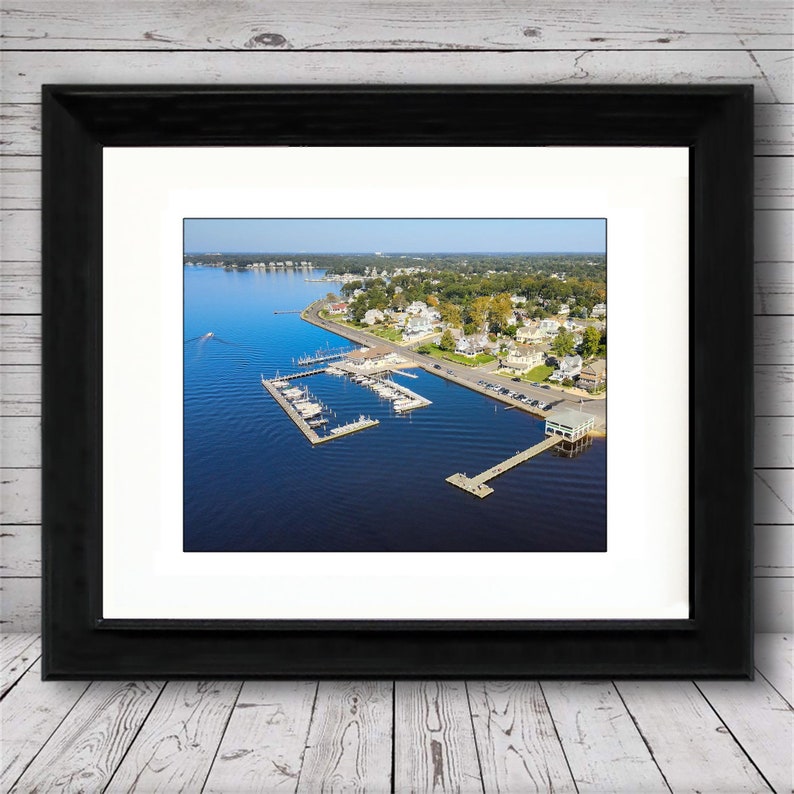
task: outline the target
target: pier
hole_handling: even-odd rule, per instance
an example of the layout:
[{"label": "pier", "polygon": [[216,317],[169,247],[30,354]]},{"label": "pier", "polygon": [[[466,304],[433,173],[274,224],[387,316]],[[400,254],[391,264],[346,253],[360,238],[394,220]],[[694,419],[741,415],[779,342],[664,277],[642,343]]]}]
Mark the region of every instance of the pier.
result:
[{"label": "pier", "polygon": [[334,361],[341,359],[360,348],[350,347],[352,348],[338,348],[322,350],[318,350],[313,354],[307,354],[297,359],[297,364],[303,366]]},{"label": "pier", "polygon": [[495,491],[486,483],[518,465],[563,442],[563,437],[554,435],[547,437],[542,441],[527,449],[522,451],[498,464],[471,478],[459,472],[446,478],[447,482],[459,488],[480,498],[484,498]]},{"label": "pier", "polygon": [[283,382],[291,380],[297,377],[305,377],[311,374],[317,374],[326,370],[322,369],[309,373],[300,373],[295,375],[280,377],[271,381],[261,378],[262,385],[313,446],[348,435],[378,425],[380,421],[361,416],[357,420],[333,429],[326,435],[319,435],[300,414],[296,408],[283,396],[274,383],[279,381]]},{"label": "pier", "polygon": [[303,310],[299,309],[297,310],[274,310],[274,315],[289,314],[301,314]]}]

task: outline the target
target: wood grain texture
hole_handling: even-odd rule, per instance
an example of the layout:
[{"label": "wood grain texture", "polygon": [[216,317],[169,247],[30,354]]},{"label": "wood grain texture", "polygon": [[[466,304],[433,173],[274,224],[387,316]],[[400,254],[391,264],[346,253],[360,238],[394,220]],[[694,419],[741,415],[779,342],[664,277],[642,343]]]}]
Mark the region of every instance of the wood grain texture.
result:
[{"label": "wood grain texture", "polygon": [[567,760],[579,792],[627,792],[669,792],[667,785],[615,688],[610,682],[559,682],[550,681],[540,684],[543,691]]},{"label": "wood grain texture", "polygon": [[756,419],[755,426],[755,466],[759,468],[791,468],[794,463],[794,417],[761,417]]},{"label": "wood grain texture", "polygon": [[791,105],[756,104],[754,116],[754,153],[759,156],[794,156],[794,126],[793,109]]},{"label": "wood grain texture", "polygon": [[793,500],[792,493],[794,489],[791,472],[786,470],[755,471],[754,486],[755,524],[794,524]]},{"label": "wood grain texture", "polygon": [[41,471],[36,469],[0,469],[0,524],[18,524],[37,525],[41,523]]},{"label": "wood grain texture", "polygon": [[531,681],[508,682],[468,682],[469,701],[482,774],[484,790],[488,792],[575,792],[576,788],[539,683]]},{"label": "wood grain texture", "polygon": [[777,210],[757,210],[754,215],[755,235],[754,257],[756,262],[791,262],[794,245],[792,238],[792,228],[794,217],[794,213],[788,210],[779,209]]},{"label": "wood grain texture", "polygon": [[0,577],[39,577],[41,573],[41,532],[40,527],[6,525],[0,528]]},{"label": "wood grain texture", "polygon": [[232,708],[242,685],[240,682],[168,682],[120,765],[112,776],[108,788],[112,791],[135,791],[164,793],[201,791],[224,732]]},{"label": "wood grain texture", "polygon": [[4,417],[0,424],[0,466],[8,468],[22,468],[39,467],[41,463],[41,451],[40,447],[41,425],[41,417],[21,416]]},{"label": "wood grain texture", "polygon": [[794,317],[790,316],[755,316],[754,321],[754,346],[755,364],[761,366],[789,366],[794,365]]},{"label": "wood grain texture", "polygon": [[0,417],[9,416],[41,416],[41,368],[37,366],[21,365],[19,366],[0,366]]},{"label": "wood grain texture", "polygon": [[41,282],[40,263],[35,261],[3,263],[0,275],[0,314],[41,314]]},{"label": "wood grain texture", "polygon": [[763,676],[787,702],[790,706],[794,706],[794,644],[791,633],[760,633],[755,635],[755,667]]},{"label": "wood grain texture", "polygon": [[153,706],[163,685],[147,682],[96,682],[91,684],[11,790],[19,794],[36,791],[87,792],[103,790]]},{"label": "wood grain texture", "polygon": [[0,365],[41,365],[41,316],[16,316],[0,315]]},{"label": "wood grain texture", "polygon": [[[757,157],[754,163],[754,181],[755,209],[789,209],[794,208],[794,159],[779,157]],[[23,188],[18,188],[16,192],[21,193]]]},{"label": "wood grain texture", "polygon": [[483,792],[482,784],[465,683],[460,681],[395,681],[395,698],[394,713],[395,732],[394,762],[395,772],[394,791],[399,792]]},{"label": "wood grain texture", "polygon": [[41,680],[41,664],[37,660],[2,701],[0,741],[0,790],[8,792],[89,686],[89,682],[50,682],[45,685]]},{"label": "wood grain texture", "polygon": [[755,265],[754,274],[755,290],[754,313],[761,315],[790,314],[794,313],[794,264],[790,262],[760,262]]},{"label": "wood grain texture", "polygon": [[1,700],[41,655],[41,641],[38,633],[8,633],[4,631],[0,638],[0,698]]},{"label": "wood grain texture", "polygon": [[[794,415],[794,366],[756,366],[754,370],[754,411],[756,416],[789,416]],[[2,370],[0,370],[0,379],[2,376]]]},{"label": "wood grain texture", "polygon": [[41,632],[41,581],[39,577],[29,578],[19,578],[7,577],[0,579],[0,626],[4,632]]},{"label": "wood grain texture", "polygon": [[203,790],[204,794],[225,794],[232,791],[244,791],[253,794],[267,794],[271,792],[294,792],[302,765],[318,687],[314,681],[298,681],[260,682],[248,681],[243,685]]},{"label": "wood grain texture", "polygon": [[652,0],[639,6],[629,0],[614,1],[607,6],[545,1],[527,6],[517,0],[508,0],[491,9],[473,0],[373,4],[358,0],[342,0],[331,9],[306,0],[280,0],[263,5],[249,0],[219,7],[193,5],[183,0],[165,6],[149,0],[119,7],[111,18],[105,18],[97,1],[70,2],[61,9],[41,0],[5,10],[2,43],[5,49],[230,49],[435,49],[514,48],[518,49],[587,47],[593,49],[682,49],[789,48],[791,44],[791,10],[788,4],[774,0],[758,0],[751,6],[735,1],[715,4],[701,0],[672,7],[660,0]]},{"label": "wood grain texture", "polygon": [[303,763],[296,791],[309,794],[344,791],[388,792],[391,788],[393,689],[391,682],[323,682],[319,684],[314,713]]},{"label": "wood grain texture", "polygon": [[789,791],[794,783],[794,710],[773,688],[765,679],[759,677],[753,681],[721,682],[717,681],[697,681],[697,686],[735,739],[750,758],[774,791],[781,792]]},{"label": "wood grain texture", "polygon": [[755,528],[754,561],[754,571],[756,577],[794,577],[794,527],[786,526],[763,526]]},{"label": "wood grain texture", "polygon": [[616,686],[642,736],[666,780],[673,792],[755,792],[768,791],[769,787],[692,682],[617,682]]}]

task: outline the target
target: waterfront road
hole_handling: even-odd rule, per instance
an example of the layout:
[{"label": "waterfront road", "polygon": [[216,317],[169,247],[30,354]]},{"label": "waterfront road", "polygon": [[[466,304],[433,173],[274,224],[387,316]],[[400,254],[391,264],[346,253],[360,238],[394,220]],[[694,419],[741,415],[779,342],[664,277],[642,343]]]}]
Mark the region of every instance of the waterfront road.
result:
[{"label": "waterfront road", "polygon": [[336,322],[320,317],[319,312],[325,301],[321,300],[312,304],[303,311],[301,316],[304,320],[344,337],[356,343],[371,347],[376,345],[389,348],[433,375],[458,383],[502,402],[538,416],[545,416],[548,412],[540,411],[516,400],[484,388],[478,384],[479,379],[506,387],[519,394],[524,394],[533,399],[541,400],[555,407],[565,407],[588,412],[596,418],[596,428],[606,430],[606,400],[583,398],[556,387],[533,386],[525,381],[513,382],[508,378],[494,373],[498,364],[494,363],[480,367],[469,367],[453,362],[439,360],[417,352],[412,349]]}]

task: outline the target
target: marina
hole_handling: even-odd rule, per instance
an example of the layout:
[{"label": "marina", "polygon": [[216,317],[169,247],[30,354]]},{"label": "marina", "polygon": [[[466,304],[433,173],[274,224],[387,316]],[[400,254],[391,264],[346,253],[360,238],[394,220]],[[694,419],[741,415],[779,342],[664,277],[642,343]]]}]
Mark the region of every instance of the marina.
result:
[{"label": "marina", "polygon": [[340,347],[331,349],[330,348],[320,349],[311,354],[307,354],[302,356],[297,359],[298,366],[305,366],[335,361],[344,358],[351,353],[359,349],[354,347]]},{"label": "marina", "polygon": [[[289,381],[296,376],[289,376],[268,380],[261,376],[261,384],[313,446],[378,425],[379,420],[360,415],[357,420],[331,429],[326,435],[321,435],[314,429],[328,424],[329,420],[321,415],[327,409],[320,403],[315,401],[309,396],[308,391],[289,386]],[[315,370],[312,374],[319,374],[326,370]]]}]

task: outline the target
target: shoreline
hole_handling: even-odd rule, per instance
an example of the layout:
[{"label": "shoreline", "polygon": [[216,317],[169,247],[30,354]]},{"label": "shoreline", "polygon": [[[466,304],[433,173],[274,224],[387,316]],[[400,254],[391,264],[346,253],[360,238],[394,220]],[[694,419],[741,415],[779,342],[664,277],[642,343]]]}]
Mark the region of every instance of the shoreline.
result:
[{"label": "shoreline", "polygon": [[[477,384],[464,378],[451,375],[443,368],[435,369],[436,358],[427,362],[423,356],[410,348],[370,334],[365,331],[351,328],[329,319],[320,318],[317,313],[324,299],[319,299],[312,302],[300,312],[300,319],[355,343],[371,346],[379,345],[389,347],[396,353],[409,359],[414,365],[433,375],[496,400],[512,408],[521,410],[539,419],[546,419],[547,413],[493,391],[488,390]],[[594,437],[606,437],[605,419],[596,416],[597,421],[604,426],[596,426],[591,433]],[[485,380],[494,373],[480,371],[481,377]],[[573,401],[562,398],[561,402],[576,405]],[[469,368],[474,374],[480,368]],[[451,361],[449,366],[455,366]]]}]

